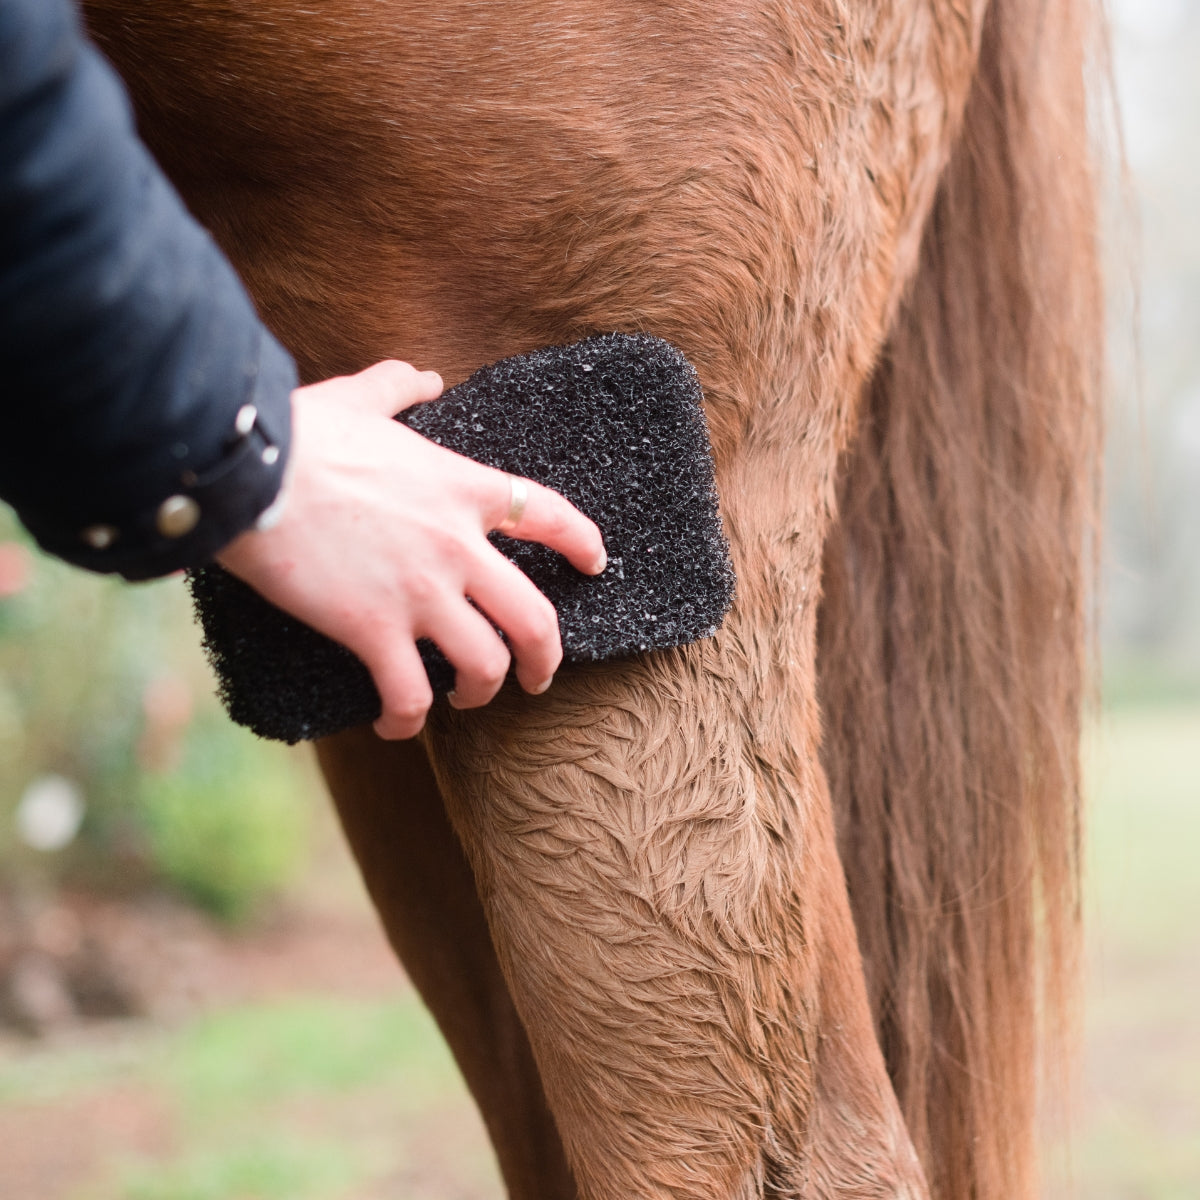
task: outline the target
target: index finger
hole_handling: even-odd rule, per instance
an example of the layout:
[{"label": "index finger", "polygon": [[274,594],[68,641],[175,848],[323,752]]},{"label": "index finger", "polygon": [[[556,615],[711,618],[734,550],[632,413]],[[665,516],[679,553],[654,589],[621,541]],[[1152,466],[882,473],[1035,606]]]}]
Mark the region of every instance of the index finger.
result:
[{"label": "index finger", "polygon": [[607,565],[607,556],[599,528],[562,495],[531,480],[501,474],[502,487],[495,519],[491,527],[519,540],[538,542],[561,553],[581,572],[591,575],[601,574]]}]

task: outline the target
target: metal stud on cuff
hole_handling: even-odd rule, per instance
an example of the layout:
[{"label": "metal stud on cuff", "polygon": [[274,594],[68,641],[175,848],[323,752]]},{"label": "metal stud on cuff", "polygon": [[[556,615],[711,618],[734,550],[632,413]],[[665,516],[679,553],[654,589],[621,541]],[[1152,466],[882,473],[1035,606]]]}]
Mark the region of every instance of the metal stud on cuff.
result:
[{"label": "metal stud on cuff", "polygon": [[[225,458],[207,478],[197,476],[193,469],[181,471],[180,480],[184,487],[198,487],[203,495],[219,485],[218,481],[231,469],[247,439],[257,427],[264,446],[255,450],[263,465],[273,467],[282,457],[280,447],[271,444],[259,423],[259,414],[256,405],[244,404],[237,410],[234,420],[234,437],[225,444]],[[160,536],[174,540],[181,539],[192,533],[200,523],[202,512],[200,501],[190,494],[180,493],[166,497],[153,512],[154,527]],[[123,537],[120,528],[110,524],[98,523],[80,529],[77,535],[82,543],[95,551],[107,551]],[[144,516],[136,524],[135,532],[140,536],[144,529]],[[268,512],[278,513],[283,507],[277,503],[270,506]]]},{"label": "metal stud on cuff", "polygon": [[169,538],[179,538],[191,532],[200,520],[200,506],[192,497],[181,495],[173,495],[162,502],[156,513],[156,526],[160,534]]},{"label": "metal stud on cuff", "polygon": [[257,420],[257,408],[251,404],[245,404],[238,411],[235,418],[235,429],[238,435],[244,437],[251,432]]},{"label": "metal stud on cuff", "polygon": [[97,524],[85,528],[80,533],[81,540],[92,549],[100,551],[107,549],[118,539],[119,531],[115,526],[104,524]]}]

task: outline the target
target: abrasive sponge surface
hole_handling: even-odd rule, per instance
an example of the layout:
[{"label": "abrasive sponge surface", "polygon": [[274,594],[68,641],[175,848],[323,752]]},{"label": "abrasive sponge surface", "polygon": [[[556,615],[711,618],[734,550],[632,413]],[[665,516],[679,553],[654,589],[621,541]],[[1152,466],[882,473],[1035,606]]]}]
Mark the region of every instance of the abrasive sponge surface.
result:
[{"label": "abrasive sponge surface", "polygon": [[[535,582],[557,609],[565,660],[596,661],[685,644],[715,632],[733,600],[734,576],[719,515],[701,386],[694,370],[677,348],[649,335],[604,334],[564,347],[545,348],[482,368],[437,400],[405,411],[397,419],[446,448],[560,491],[601,527],[609,563],[601,577],[585,577],[554,551],[493,533],[492,541]],[[319,737],[377,718],[381,702],[366,669],[349,651],[278,610],[217,566],[192,572],[189,583],[223,700],[232,718],[263,736],[291,742]],[[453,687],[454,670],[431,643],[420,644],[433,689],[439,696]]]}]

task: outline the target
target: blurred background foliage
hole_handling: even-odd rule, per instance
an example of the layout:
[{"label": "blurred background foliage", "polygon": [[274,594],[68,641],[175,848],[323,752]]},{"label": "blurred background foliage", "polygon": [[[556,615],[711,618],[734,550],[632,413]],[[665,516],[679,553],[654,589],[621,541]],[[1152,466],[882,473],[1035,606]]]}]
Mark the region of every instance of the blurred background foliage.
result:
[{"label": "blurred background foliage", "polygon": [[23,897],[72,886],[125,894],[166,887],[225,921],[244,921],[291,880],[304,863],[310,788],[282,749],[261,742],[226,720],[217,703],[179,578],[134,586],[80,572],[37,552],[9,512],[0,512],[0,878]]},{"label": "blurred background foliage", "polygon": [[1200,49],[1200,9],[1189,0],[1116,0],[1110,5],[1115,20],[1114,68],[1129,171],[1128,203],[1114,202],[1108,239],[1114,395],[1109,415],[1105,544],[1101,628],[1107,699],[1112,703],[1200,699],[1200,221],[1200,176],[1195,153],[1200,125],[1200,77],[1194,68]]}]

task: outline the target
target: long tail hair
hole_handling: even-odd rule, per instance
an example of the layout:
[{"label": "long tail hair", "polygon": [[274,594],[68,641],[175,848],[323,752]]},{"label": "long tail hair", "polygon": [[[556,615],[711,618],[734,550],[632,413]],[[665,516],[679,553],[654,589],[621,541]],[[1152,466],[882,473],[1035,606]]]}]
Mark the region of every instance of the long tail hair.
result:
[{"label": "long tail hair", "polygon": [[828,545],[820,626],[820,684],[826,723],[824,755],[839,821],[839,835],[877,1026],[901,1104],[936,1200],[1023,1200],[1036,1192],[1034,1127],[1041,1017],[1068,1018],[1077,962],[1080,837],[1079,739],[1099,489],[1103,323],[1087,75],[1101,37],[1100,15],[1087,0],[992,0],[973,94],[929,223],[918,270],[864,401],[861,424],[840,482],[840,521]]}]

